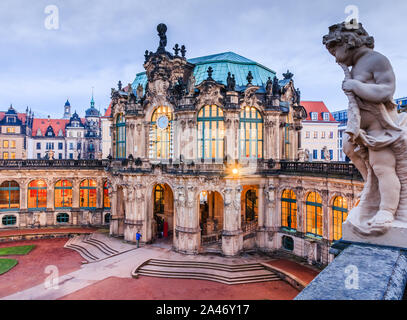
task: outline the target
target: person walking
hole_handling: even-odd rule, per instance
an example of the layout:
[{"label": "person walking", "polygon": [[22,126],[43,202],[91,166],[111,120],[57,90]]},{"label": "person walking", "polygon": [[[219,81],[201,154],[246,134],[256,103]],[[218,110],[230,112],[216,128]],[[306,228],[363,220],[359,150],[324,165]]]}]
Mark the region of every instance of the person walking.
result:
[{"label": "person walking", "polygon": [[136,236],[137,246],[138,249],[139,247],[139,242],[142,236],[137,230]]}]

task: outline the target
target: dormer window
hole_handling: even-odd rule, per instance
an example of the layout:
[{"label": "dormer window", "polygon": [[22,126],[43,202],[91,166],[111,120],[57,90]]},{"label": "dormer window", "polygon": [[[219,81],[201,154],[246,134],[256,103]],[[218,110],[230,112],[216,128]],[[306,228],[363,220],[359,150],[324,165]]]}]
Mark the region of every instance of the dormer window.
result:
[{"label": "dormer window", "polygon": [[37,132],[36,136],[37,134],[37,136],[41,136],[42,134],[40,129],[38,129]]},{"label": "dormer window", "polygon": [[325,121],[329,121],[329,113],[325,112],[323,114],[323,120]]},{"label": "dormer window", "polygon": [[316,112],[311,112],[311,120],[313,121],[317,121],[318,119],[318,113]]}]

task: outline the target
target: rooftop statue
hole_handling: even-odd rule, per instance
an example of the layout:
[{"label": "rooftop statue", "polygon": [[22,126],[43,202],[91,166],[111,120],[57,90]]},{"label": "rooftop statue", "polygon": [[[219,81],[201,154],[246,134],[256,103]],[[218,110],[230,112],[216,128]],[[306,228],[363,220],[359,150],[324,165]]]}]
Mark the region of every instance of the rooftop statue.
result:
[{"label": "rooftop statue", "polygon": [[385,56],[374,50],[374,39],[366,31],[360,23],[349,29],[346,23],[340,23],[329,27],[329,34],[323,37],[323,43],[346,73],[342,88],[349,100],[348,125],[344,139],[344,151],[361,173],[365,182],[359,205],[352,209],[344,226],[344,241],[352,234],[352,240],[360,240],[365,239],[372,243],[407,247],[407,238],[398,232],[407,232],[407,149],[406,114],[398,114],[396,106],[393,101],[393,95],[395,91],[395,75],[389,61]]}]

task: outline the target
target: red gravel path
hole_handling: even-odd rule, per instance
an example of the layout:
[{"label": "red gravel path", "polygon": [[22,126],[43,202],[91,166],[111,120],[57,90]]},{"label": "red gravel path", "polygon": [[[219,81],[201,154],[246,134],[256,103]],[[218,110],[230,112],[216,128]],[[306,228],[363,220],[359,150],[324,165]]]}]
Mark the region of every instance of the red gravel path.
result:
[{"label": "red gravel path", "polygon": [[289,260],[283,259],[267,262],[270,266],[274,266],[291,274],[308,284],[319,274],[319,272],[315,270],[303,265]]},{"label": "red gravel path", "polygon": [[180,279],[173,279],[141,276],[137,279],[110,277],[66,296],[61,298],[64,300],[207,300],[205,299],[216,300],[291,300],[298,295],[298,291],[283,281],[276,281],[237,285],[227,285],[211,281]]},{"label": "red gravel path", "polygon": [[0,248],[14,246],[29,245],[33,244],[37,246],[28,254],[24,256],[5,256],[5,258],[14,258],[18,260],[18,264],[12,270],[0,276],[0,297],[4,297],[17,292],[30,288],[39,284],[43,283],[49,274],[44,273],[45,268],[49,265],[54,265],[58,267],[60,276],[78,270],[82,264],[80,263],[84,260],[77,252],[63,247],[68,239],[51,239],[49,240],[38,240],[22,241],[0,244]]}]

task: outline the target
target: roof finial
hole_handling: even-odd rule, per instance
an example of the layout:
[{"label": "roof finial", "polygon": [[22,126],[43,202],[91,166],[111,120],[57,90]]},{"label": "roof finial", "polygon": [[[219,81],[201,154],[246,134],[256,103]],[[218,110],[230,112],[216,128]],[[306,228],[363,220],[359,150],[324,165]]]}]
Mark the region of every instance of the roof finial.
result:
[{"label": "roof finial", "polygon": [[95,104],[94,99],[94,88],[92,85],[92,94],[91,103],[90,104],[91,108],[94,108]]},{"label": "roof finial", "polygon": [[118,86],[118,90],[121,91],[122,89],[122,83],[119,79]]},{"label": "roof finial", "polygon": [[253,84],[252,83],[253,77],[251,71],[249,71],[246,79],[247,79],[249,85]]},{"label": "roof finial", "polygon": [[208,76],[207,80],[213,80],[212,76],[213,72],[213,69],[210,65],[209,68],[207,70]]}]

